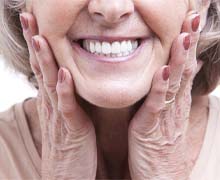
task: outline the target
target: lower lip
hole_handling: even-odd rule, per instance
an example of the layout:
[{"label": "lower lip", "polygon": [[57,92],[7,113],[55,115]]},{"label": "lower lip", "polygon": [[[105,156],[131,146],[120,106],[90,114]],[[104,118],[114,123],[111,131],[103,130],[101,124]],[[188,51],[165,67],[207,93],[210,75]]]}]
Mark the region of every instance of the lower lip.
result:
[{"label": "lower lip", "polygon": [[140,54],[140,53],[145,45],[146,42],[147,44],[147,39],[143,39],[145,40],[142,40],[140,45],[139,46],[135,51],[128,55],[123,57],[117,57],[113,58],[111,57],[107,57],[103,55],[99,55],[91,53],[82,48],[78,43],[74,42],[72,42],[72,46],[76,51],[79,54],[83,56],[87,57],[87,59],[98,61],[105,63],[117,63],[129,61],[133,59]]}]

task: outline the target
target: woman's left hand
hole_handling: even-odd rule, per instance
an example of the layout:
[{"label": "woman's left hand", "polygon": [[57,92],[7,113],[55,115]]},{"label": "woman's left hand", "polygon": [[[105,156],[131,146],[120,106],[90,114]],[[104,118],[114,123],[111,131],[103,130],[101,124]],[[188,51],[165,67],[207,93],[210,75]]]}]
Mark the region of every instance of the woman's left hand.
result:
[{"label": "woman's left hand", "polygon": [[141,179],[146,180],[182,180],[189,179],[190,173],[191,172],[186,154],[186,132],[188,124],[192,98],[191,97],[192,83],[195,76],[201,67],[201,63],[197,61],[196,54],[197,44],[200,36],[199,25],[200,16],[196,13],[190,13],[184,22],[182,32],[176,39],[172,45],[171,54],[169,65],[161,68],[154,76],[151,90],[143,104],[131,121],[128,132],[129,154],[128,159],[131,178],[137,180]]}]

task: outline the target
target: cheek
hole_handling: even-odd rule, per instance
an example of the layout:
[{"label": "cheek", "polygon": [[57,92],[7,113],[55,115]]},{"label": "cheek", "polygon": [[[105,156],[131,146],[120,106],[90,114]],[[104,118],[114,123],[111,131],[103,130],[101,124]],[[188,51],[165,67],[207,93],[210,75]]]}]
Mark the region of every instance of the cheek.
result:
[{"label": "cheek", "polygon": [[152,30],[160,40],[163,45],[166,46],[166,45],[171,43],[177,36],[180,33],[182,25],[188,10],[188,4],[186,1],[182,0],[181,1],[175,0],[165,0],[167,1],[161,0],[136,0],[137,8],[140,12],[143,18],[146,23]]},{"label": "cheek", "polygon": [[86,4],[87,0],[74,1],[62,0],[63,1],[57,0],[40,0],[38,1],[34,1],[33,8],[34,15],[36,16],[37,21],[39,29],[39,34],[46,36],[48,39],[53,38],[57,38],[64,37],[74,22],[79,12]]}]

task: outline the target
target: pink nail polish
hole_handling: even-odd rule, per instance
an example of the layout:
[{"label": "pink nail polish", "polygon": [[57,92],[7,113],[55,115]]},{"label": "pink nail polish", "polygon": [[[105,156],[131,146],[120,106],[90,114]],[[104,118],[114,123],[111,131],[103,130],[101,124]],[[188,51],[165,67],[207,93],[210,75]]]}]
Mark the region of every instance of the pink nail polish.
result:
[{"label": "pink nail polish", "polygon": [[184,38],[183,43],[184,49],[187,50],[190,48],[191,40],[191,39],[190,35],[188,35]]},{"label": "pink nail polish", "polygon": [[39,52],[41,48],[40,45],[39,41],[37,40],[33,37],[32,38],[32,45],[35,51],[38,52]]},{"label": "pink nail polish", "polygon": [[27,30],[29,27],[28,21],[21,13],[20,15],[20,19],[21,25],[24,30]]},{"label": "pink nail polish", "polygon": [[164,68],[163,73],[163,80],[166,81],[169,79],[170,75],[170,67],[168,66]]},{"label": "pink nail polish", "polygon": [[192,28],[193,32],[196,32],[198,30],[200,22],[200,15],[196,16],[192,21]]}]

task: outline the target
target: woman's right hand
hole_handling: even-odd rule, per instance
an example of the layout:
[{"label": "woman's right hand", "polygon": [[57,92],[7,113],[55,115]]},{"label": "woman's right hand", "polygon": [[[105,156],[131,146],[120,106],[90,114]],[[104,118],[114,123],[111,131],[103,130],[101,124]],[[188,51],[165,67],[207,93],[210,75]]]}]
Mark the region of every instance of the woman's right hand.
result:
[{"label": "woman's right hand", "polygon": [[92,122],[86,114],[80,107],[77,102],[74,95],[74,85],[72,77],[69,71],[64,68],[59,68],[59,71],[53,55],[48,43],[42,36],[37,35],[38,33],[36,21],[32,14],[28,13],[22,13],[20,16],[21,22],[23,29],[23,34],[28,46],[31,66],[37,80],[39,87],[39,91],[37,99],[37,108],[41,126],[42,140],[42,179],[95,179],[97,166],[97,152],[95,130]]}]

